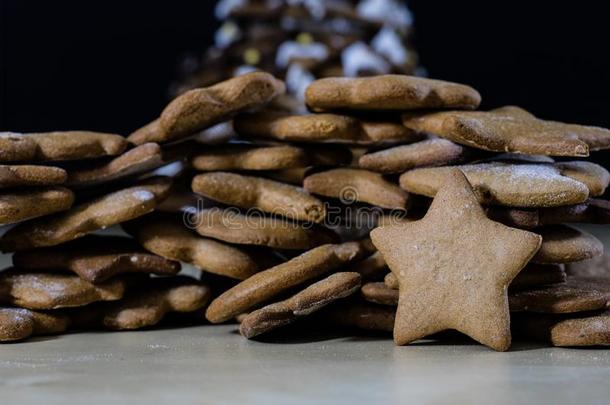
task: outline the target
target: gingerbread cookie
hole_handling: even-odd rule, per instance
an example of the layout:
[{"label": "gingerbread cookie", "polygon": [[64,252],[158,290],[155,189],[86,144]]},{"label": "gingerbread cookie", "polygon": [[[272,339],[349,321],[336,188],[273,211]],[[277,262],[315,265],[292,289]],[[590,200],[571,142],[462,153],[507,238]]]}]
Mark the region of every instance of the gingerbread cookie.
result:
[{"label": "gingerbread cookie", "polygon": [[389,267],[399,280],[400,288],[398,309],[394,334],[396,344],[404,344],[446,329],[455,329],[496,350],[507,350],[510,345],[509,313],[506,291],[508,285],[534,255],[540,246],[542,237],[532,233],[511,228],[489,220],[480,206],[471,186],[463,173],[458,170],[450,170],[425,217],[418,221],[377,228],[371,232],[371,239],[383,256]]},{"label": "gingerbread cookie", "polygon": [[361,261],[356,263],[349,270],[360,274],[363,280],[371,280],[380,279],[387,271],[387,266],[384,259],[380,252],[376,251]]},{"label": "gingerbread cookie", "polygon": [[525,229],[529,229],[544,225],[555,225],[567,223],[579,223],[606,224],[610,223],[610,202],[605,200],[595,199],[589,199],[582,203],[555,207],[532,209],[516,208],[496,206],[485,207],[489,218],[507,225]]},{"label": "gingerbread cookie", "polygon": [[37,145],[34,141],[19,134],[4,132],[0,134],[0,162],[4,162],[25,161],[33,159],[36,154]]},{"label": "gingerbread cookie", "polygon": [[100,303],[93,306],[76,310],[70,314],[76,328],[102,327],[113,330],[132,330],[157,325],[169,312],[192,313],[201,309],[208,303],[211,297],[211,292],[210,288],[189,277],[183,276],[175,276],[177,277],[150,279],[136,291],[128,293],[126,297],[118,302],[108,303]]},{"label": "gingerbread cookie", "polygon": [[68,185],[72,187],[89,187],[116,181],[151,171],[166,164],[171,163],[172,159],[162,153],[160,146],[154,143],[147,143],[136,147],[109,161],[104,163],[86,167],[76,168],[69,171],[68,180]]},{"label": "gingerbread cookie", "polygon": [[6,342],[22,340],[31,336],[55,334],[63,332],[69,327],[69,320],[65,315],[55,312],[43,312],[20,308],[0,308],[0,342]]},{"label": "gingerbread cookie", "polygon": [[607,253],[587,260],[577,262],[566,264],[566,271],[570,276],[581,277],[600,277],[610,279],[610,257]]},{"label": "gingerbread cookie", "polygon": [[28,143],[33,142],[35,146],[33,154],[28,153],[25,159],[36,161],[59,161],[85,159],[117,155],[123,152],[129,143],[120,135],[87,131],[57,131],[55,132],[22,134],[6,132],[0,134],[0,139],[24,138]]},{"label": "gingerbread cookie", "polygon": [[364,202],[384,208],[395,209],[406,209],[408,201],[408,194],[395,185],[385,180],[381,174],[361,169],[343,168],[339,168],[313,174],[305,178],[303,185],[306,190],[312,193],[334,198],[339,198],[342,202],[350,204],[356,201]]},{"label": "gingerbread cookie", "polygon": [[509,297],[509,301],[511,311],[520,311],[550,313],[568,313],[590,311],[602,309],[606,306],[607,300],[605,294],[593,288],[573,285],[568,281],[567,283],[554,285],[535,289],[512,292]]},{"label": "gingerbread cookie", "polygon": [[238,116],[234,121],[235,129],[241,136],[271,139],[294,142],[322,142],[326,143],[371,144],[389,142],[414,142],[423,138],[422,136],[395,122],[362,121],[353,117],[331,114],[292,115],[288,113],[273,111],[263,111],[257,113]]},{"label": "gingerbread cookie", "polygon": [[18,187],[25,186],[46,186],[62,184],[66,181],[67,175],[66,171],[57,167],[29,165],[0,165],[0,188]]},{"label": "gingerbread cookie", "polygon": [[389,287],[383,282],[371,282],[363,285],[361,289],[361,294],[364,299],[370,302],[383,305],[395,306],[398,305],[399,297],[399,293],[397,289],[393,289]]},{"label": "gingerbread cookie", "polygon": [[395,75],[380,75],[375,77],[355,78],[327,78],[314,81],[306,90],[305,97],[307,106],[316,111],[343,110],[405,110],[434,108],[473,109],[477,108],[481,100],[480,94],[472,88],[465,85],[443,81],[411,76]]},{"label": "gingerbread cookie", "polygon": [[146,216],[140,219],[123,224],[123,228],[130,234],[147,250],[166,259],[183,261],[205,271],[235,279],[245,279],[261,270],[256,257],[241,249],[210,239],[201,237],[187,227],[180,219],[169,216],[153,215],[155,216]]},{"label": "gingerbread cookie", "polygon": [[255,213],[249,214],[242,214],[233,209],[209,209],[200,211],[193,217],[193,226],[200,235],[217,239],[227,242],[244,245],[256,245],[282,249],[309,249],[322,244],[336,241],[337,236],[325,228],[316,226],[305,226],[279,218],[269,217]]},{"label": "gingerbread cookie", "polygon": [[604,224],[610,223],[610,201],[597,199],[590,199],[580,204],[567,206],[543,209],[539,210],[540,225],[552,225],[564,223],[581,223]]},{"label": "gingerbread cookie", "polygon": [[191,159],[191,166],[197,170],[208,171],[237,170],[279,170],[307,166],[308,160],[305,151],[301,148],[290,146],[265,146],[246,144],[229,144],[213,148],[215,147],[208,147],[195,153]]},{"label": "gingerbread cookie", "polygon": [[534,229],[534,231],[542,236],[543,242],[540,249],[532,260],[537,263],[565,263],[576,262],[592,258],[603,254],[604,248],[602,242],[592,235],[586,232],[564,225],[554,225]]},{"label": "gingerbread cookie", "polygon": [[86,281],[96,284],[107,280],[115,275],[127,273],[150,273],[160,275],[176,275],[181,269],[180,263],[143,251],[132,239],[118,236],[88,235],[77,240],[56,246],[17,252],[13,256],[13,263],[16,267],[33,271],[46,270],[70,270]]},{"label": "gingerbread cookie", "polygon": [[141,144],[147,142],[155,142],[162,143],[186,137],[220,122],[228,120],[237,113],[261,107],[278,95],[284,92],[284,84],[268,73],[260,72],[251,72],[216,84],[210,87],[190,90],[170,102],[161,114],[159,123],[152,123],[129,136],[128,140],[135,144]]},{"label": "gingerbread cookie", "polygon": [[114,192],[72,208],[67,212],[21,224],[9,230],[0,240],[3,251],[15,251],[55,245],[75,239],[97,230],[132,219],[152,211],[169,192],[171,180],[164,178],[157,178],[141,184]]},{"label": "gingerbread cookie", "polygon": [[249,314],[243,319],[240,325],[240,334],[249,339],[295,321],[299,318],[309,315],[337,300],[348,296],[357,291],[360,286],[360,277],[357,273],[339,272],[313,284],[285,300],[268,305]]},{"label": "gingerbread cookie", "polygon": [[480,111],[453,111],[418,114],[407,113],[403,117],[403,124],[411,129],[437,135],[458,143],[476,148],[498,152],[513,152],[534,155],[573,156],[589,156],[589,151],[610,148],[610,131],[604,128],[576,125],[538,119],[528,112],[516,106],[507,106],[486,112]]},{"label": "gingerbread cookie", "polygon": [[126,285],[125,280],[116,278],[101,284],[94,285],[82,279],[76,275],[63,273],[49,273],[30,271],[14,268],[0,271],[0,301],[25,308],[32,309],[53,309],[86,305],[96,301],[111,301],[120,299],[123,295]]},{"label": "gingerbread cookie", "polygon": [[70,208],[74,201],[74,193],[65,187],[39,187],[29,189],[13,190],[9,192],[0,194],[0,225],[10,224],[66,210]]},{"label": "gingerbread cookie", "polygon": [[567,318],[541,314],[525,314],[515,317],[513,329],[514,328],[516,334],[526,337],[549,342],[554,346],[566,347],[583,346],[605,346],[610,345],[610,312],[606,311],[598,314],[591,314],[580,316]]},{"label": "gingerbread cookie", "polygon": [[321,222],[325,215],[325,208],[322,202],[300,188],[266,179],[223,172],[215,172],[197,175],[193,178],[192,185],[193,191],[206,197],[225,204],[243,208],[256,208],[291,219],[312,222]]},{"label": "gingerbread cookie", "polygon": [[465,159],[468,155],[468,149],[445,139],[430,139],[408,145],[403,145],[370,153],[365,154],[359,158],[358,163],[359,167],[381,173],[401,173],[405,171],[420,167],[429,166],[440,166],[455,163]]},{"label": "gingerbread cookie", "polygon": [[555,167],[559,169],[562,175],[572,178],[585,184],[589,189],[590,196],[599,196],[603,194],[610,183],[610,173],[603,167],[594,163],[585,161],[572,161],[570,162],[561,162],[555,163]]},{"label": "gingerbread cookie", "polygon": [[261,304],[294,287],[321,276],[332,272],[339,267],[348,263],[362,254],[362,246],[355,241],[338,245],[324,245],[313,249],[284,263],[258,273],[240,283],[213,300],[206,312],[206,318],[213,323],[218,323],[226,321]]},{"label": "gingerbread cookie", "polygon": [[529,263],[515,278],[509,286],[512,289],[520,289],[537,287],[555,284],[560,284],[565,282],[567,278],[564,266],[561,264],[541,264]]},{"label": "gingerbread cookie", "polygon": [[304,167],[300,168],[288,169],[265,172],[264,175],[269,178],[283,183],[294,184],[292,185],[302,186],[304,180],[310,170],[310,167]]},{"label": "gingerbread cookie", "polygon": [[482,203],[497,205],[524,207],[553,207],[581,203],[585,201],[589,195],[589,188],[583,183],[563,175],[557,167],[545,164],[510,164],[498,162],[449,167],[423,168],[409,171],[400,176],[400,186],[407,191],[432,197],[436,192],[450,172],[458,168],[465,174],[471,184],[478,199]]},{"label": "gingerbread cookie", "polygon": [[333,306],[323,313],[323,318],[328,324],[346,327],[352,327],[365,330],[374,331],[392,332],[394,327],[396,312],[395,308],[371,304],[359,303],[351,303],[343,305]]}]

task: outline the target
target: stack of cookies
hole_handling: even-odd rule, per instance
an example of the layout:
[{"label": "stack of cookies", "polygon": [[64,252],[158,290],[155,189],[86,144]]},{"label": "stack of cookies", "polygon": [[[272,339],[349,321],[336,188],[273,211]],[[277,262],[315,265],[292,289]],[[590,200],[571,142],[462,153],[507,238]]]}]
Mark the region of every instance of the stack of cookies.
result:
[{"label": "stack of cookies", "polygon": [[[363,78],[327,78],[314,81],[304,93],[309,113],[297,114],[277,105],[285,90],[284,83],[260,70],[186,92],[170,102],[157,119],[126,137],[83,132],[3,135],[0,155],[5,162],[19,162],[6,168],[0,212],[4,223],[23,221],[7,231],[0,241],[3,252],[13,252],[13,267],[0,272],[0,341],[23,339],[29,335],[95,328],[118,330],[146,328],[166,319],[199,323],[238,322],[241,335],[252,339],[293,323],[353,331],[362,329],[392,332],[397,345],[428,337],[446,339],[446,330],[456,330],[496,350],[508,350],[512,334],[564,346],[610,344],[610,315],[604,311],[610,299],[610,264],[598,239],[566,223],[610,223],[610,202],[599,199],[610,182],[610,175],[605,168],[582,159],[592,151],[610,148],[610,130],[543,120],[518,107],[509,106],[489,111],[477,111],[481,96],[467,85],[403,75],[381,75]],[[99,230],[120,223],[119,237]],[[180,274],[181,262],[188,264],[190,275]]]},{"label": "stack of cookies", "polygon": [[215,11],[216,17],[222,24],[215,34],[214,43],[202,56],[187,56],[181,63],[181,79],[170,89],[174,96],[193,88],[208,86],[222,80],[255,70],[263,70],[285,80],[288,94],[275,102],[301,106],[306,87],[316,78],[335,76],[356,76],[392,73],[413,74],[417,68],[417,55],[410,42],[413,20],[412,15],[402,0],[387,0],[222,0],[217,3]]}]

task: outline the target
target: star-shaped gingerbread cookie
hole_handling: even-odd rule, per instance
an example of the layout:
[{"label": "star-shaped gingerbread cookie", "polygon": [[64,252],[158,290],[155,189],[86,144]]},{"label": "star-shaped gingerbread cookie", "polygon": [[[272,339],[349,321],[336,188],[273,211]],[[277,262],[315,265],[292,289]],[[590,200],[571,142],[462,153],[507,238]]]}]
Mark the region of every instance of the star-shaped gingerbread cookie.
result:
[{"label": "star-shaped gingerbread cookie", "polygon": [[610,130],[598,127],[579,125],[539,119],[525,110],[514,106],[506,106],[490,111],[445,111],[426,114],[410,113],[403,115],[403,124],[413,130],[431,133],[461,144],[495,152],[512,152],[535,155],[568,156],[588,156],[590,151],[606,149],[610,148]]},{"label": "star-shaped gingerbread cookie", "polygon": [[393,224],[374,229],[371,233],[372,240],[399,281],[399,301],[394,330],[395,344],[402,345],[446,329],[455,329],[498,351],[507,351],[511,342],[507,286],[529,261],[541,246],[541,237],[533,233],[508,227],[488,219],[478,202],[467,179],[461,171],[453,170],[437,194],[427,214],[423,219],[409,223]]}]

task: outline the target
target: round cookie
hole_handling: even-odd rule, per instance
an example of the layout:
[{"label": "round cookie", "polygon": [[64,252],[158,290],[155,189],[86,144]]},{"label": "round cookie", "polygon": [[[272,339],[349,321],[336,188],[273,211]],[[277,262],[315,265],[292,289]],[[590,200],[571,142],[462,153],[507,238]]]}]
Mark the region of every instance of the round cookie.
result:
[{"label": "round cookie", "polygon": [[531,261],[538,263],[565,263],[576,262],[592,258],[603,254],[604,248],[602,242],[592,235],[586,232],[564,225],[555,225],[538,228],[534,231],[542,236],[543,242],[540,249]]}]

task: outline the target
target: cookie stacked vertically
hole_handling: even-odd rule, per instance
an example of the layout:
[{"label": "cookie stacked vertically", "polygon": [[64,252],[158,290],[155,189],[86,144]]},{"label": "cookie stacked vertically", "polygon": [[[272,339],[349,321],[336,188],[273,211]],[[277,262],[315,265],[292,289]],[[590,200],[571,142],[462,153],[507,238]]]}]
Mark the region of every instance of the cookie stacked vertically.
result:
[{"label": "cookie stacked vertically", "polygon": [[[541,120],[514,106],[479,112],[480,94],[467,85],[401,75],[323,79],[313,82],[304,93],[310,114],[288,112],[273,102],[286,91],[283,83],[267,73],[253,72],[184,93],[168,104],[159,118],[124,139],[115,135],[84,133],[9,135],[1,138],[3,159],[20,165],[6,166],[1,211],[5,223],[28,220],[7,231],[0,241],[3,251],[14,252],[14,267],[0,272],[0,299],[6,307],[0,310],[0,340],[14,340],[37,334],[98,327],[122,330],[155,325],[169,312],[186,312],[190,321],[219,323],[239,320],[241,334],[250,339],[299,320],[329,327],[340,325],[394,332],[395,343],[402,344],[448,329],[456,329],[499,351],[510,347],[510,317],[518,334],[547,338],[555,345],[610,344],[610,316],[603,311],[609,301],[610,277],[600,241],[566,222],[609,223],[610,205],[598,198],[609,184],[610,176],[603,167],[580,159],[593,150],[610,148],[610,130]],[[154,176],[152,170],[179,160],[185,166],[165,177]],[[91,234],[119,223],[130,237]],[[201,271],[201,277],[176,276],[183,261]],[[63,205],[37,204],[38,195],[63,201]],[[578,261],[568,277],[564,265]],[[27,165],[53,161],[51,167]]]}]

